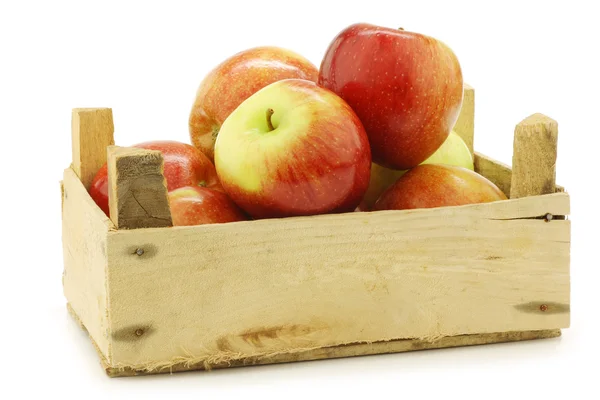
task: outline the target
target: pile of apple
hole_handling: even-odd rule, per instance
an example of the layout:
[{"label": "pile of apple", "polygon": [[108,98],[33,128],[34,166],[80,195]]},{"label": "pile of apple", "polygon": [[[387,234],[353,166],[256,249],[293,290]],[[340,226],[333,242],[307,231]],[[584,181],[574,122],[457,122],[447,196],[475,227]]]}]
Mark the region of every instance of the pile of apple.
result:
[{"label": "pile of apple", "polygon": [[[166,140],[142,143],[134,146],[162,151],[172,217],[175,226],[345,212],[440,207],[503,200],[507,197],[489,180],[474,172],[472,155],[463,140],[453,130],[463,102],[463,80],[460,65],[453,51],[438,39],[416,33],[366,24],[354,24],[341,31],[329,45],[319,69],[299,54],[277,47],[253,48],[236,54],[221,63],[206,76],[198,88],[189,121],[191,144]],[[105,165],[98,173],[90,190],[91,197],[108,214],[107,173]]]}]

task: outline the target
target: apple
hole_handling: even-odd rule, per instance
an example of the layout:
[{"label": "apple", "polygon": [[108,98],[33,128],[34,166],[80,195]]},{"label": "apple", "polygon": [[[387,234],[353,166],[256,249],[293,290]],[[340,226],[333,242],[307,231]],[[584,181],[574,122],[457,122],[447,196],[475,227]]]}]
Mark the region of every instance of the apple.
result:
[{"label": "apple", "polygon": [[362,122],[369,138],[373,162],[395,170],[405,170],[420,164],[435,152],[447,138],[458,117],[463,102],[463,80],[461,68],[453,51],[442,42],[434,38],[417,33],[360,23],[349,26],[338,34],[330,44],[321,63],[318,82],[322,86],[331,90],[344,99],[354,110]]},{"label": "apple", "polygon": [[[167,184],[168,191],[185,186],[202,186],[213,189],[222,190],[215,168],[211,161],[200,151],[190,144],[174,141],[162,140],[139,143],[131,147],[160,151],[164,159],[164,174]],[[96,174],[91,184],[89,192],[91,197],[102,210],[109,216],[107,164],[104,164]]]},{"label": "apple", "polygon": [[422,164],[441,164],[458,166],[473,170],[474,170],[474,161],[473,156],[467,145],[464,141],[455,131],[452,131],[446,140],[430,157],[425,160]]},{"label": "apple", "polygon": [[317,67],[303,56],[284,48],[267,46],[252,48],[238,53],[225,60],[214,68],[203,80],[197,90],[196,97],[189,118],[189,131],[192,144],[205,153],[212,161],[214,157],[214,143],[223,123],[230,113],[238,107],[248,97],[269,84],[283,79],[294,78],[310,80],[316,82],[318,75]]},{"label": "apple", "polygon": [[384,192],[374,205],[373,210],[395,210],[454,206],[503,200],[507,199],[506,195],[493,183],[483,176],[466,168],[440,164],[423,164],[411,169],[403,175],[390,187]]},{"label": "apple", "polygon": [[270,84],[245,100],[225,121],[215,144],[215,164],[218,175],[225,191],[246,213],[255,218],[268,218],[346,212],[351,212],[358,206],[368,186],[371,162],[371,155],[367,137],[361,122],[348,104],[337,95],[311,81],[296,79],[287,79]]},{"label": "apple", "polygon": [[[472,155],[468,147],[464,141],[456,132],[452,131],[444,143],[436,150],[437,151],[421,164],[441,164],[458,166],[474,170],[474,163]],[[393,170],[373,163],[371,170],[370,184],[359,210],[364,211],[373,206],[382,193],[408,170]]]},{"label": "apple", "polygon": [[174,226],[183,226],[231,222],[247,220],[247,216],[239,208],[226,194],[220,191],[199,186],[186,186],[174,190],[168,193],[169,205]]}]

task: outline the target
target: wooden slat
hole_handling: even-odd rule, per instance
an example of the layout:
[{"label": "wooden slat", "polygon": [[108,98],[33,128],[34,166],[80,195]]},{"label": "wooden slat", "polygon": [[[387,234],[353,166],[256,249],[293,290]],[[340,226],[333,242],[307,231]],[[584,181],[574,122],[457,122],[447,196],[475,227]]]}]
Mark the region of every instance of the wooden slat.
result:
[{"label": "wooden slat", "polygon": [[461,111],[458,119],[454,127],[454,131],[463,139],[473,155],[474,151],[474,123],[475,101],[475,96],[474,89],[465,83],[464,90],[463,101]]},{"label": "wooden slat", "polygon": [[569,214],[569,195],[562,193],[465,206],[424,210],[392,211],[253,221],[200,226],[110,232],[108,239],[111,313],[114,367],[171,365],[180,362],[217,364],[235,359],[296,352],[351,343],[400,339],[434,340],[446,336],[514,331],[560,329],[569,326],[569,220],[532,219],[546,214],[565,215]]},{"label": "wooden slat", "polygon": [[541,114],[534,114],[519,123],[515,129],[514,138],[510,198],[516,198],[554,193],[556,189],[555,179],[556,169],[558,125],[554,120]]},{"label": "wooden slat", "polygon": [[89,189],[91,183],[96,173],[106,162],[106,150],[107,146],[114,145],[114,129],[112,111],[110,108],[78,108],[72,110],[72,168],[79,177],[85,188]]},{"label": "wooden slat", "polygon": [[475,152],[474,157],[474,166],[476,172],[484,176],[496,185],[499,189],[503,191],[507,197],[510,195],[510,191],[512,175],[511,168],[507,165],[491,158],[478,152]]},{"label": "wooden slat", "polygon": [[63,191],[62,236],[64,266],[63,277],[63,289],[64,295],[87,329],[97,345],[100,352],[110,360],[110,341],[106,284],[107,256],[107,233],[114,228],[113,224],[94,202],[73,169],[68,168],[64,172],[62,184]]},{"label": "wooden slat", "polygon": [[136,369],[129,367],[118,368],[112,367],[101,357],[101,364],[109,377],[123,377],[197,370],[218,369],[246,366],[320,360],[372,355],[379,354],[404,353],[403,352],[471,346],[509,342],[525,341],[537,339],[546,339],[560,337],[561,330],[543,330],[541,331],[505,332],[454,336],[442,338],[433,342],[411,339],[369,343],[360,343],[328,347],[294,353],[245,358],[213,365],[208,365],[203,362],[192,364],[188,362],[182,362],[166,367],[159,366],[153,369]]},{"label": "wooden slat", "polygon": [[561,335],[561,330],[544,330],[540,331],[507,332],[464,335],[445,337],[433,342],[411,339],[369,343],[360,343],[338,346],[326,347],[294,353],[245,358],[213,365],[208,365],[203,362],[193,364],[183,362],[167,367],[158,367],[152,370],[142,369],[137,370],[130,367],[118,368],[111,367],[101,358],[102,366],[109,377],[122,377],[196,370],[217,369],[246,366],[332,359],[381,354],[401,353],[405,352],[456,347],[474,346],[488,344],[555,338]]},{"label": "wooden slat", "polygon": [[[508,332],[503,332],[484,334],[464,335],[445,337],[433,342],[418,340],[395,340],[383,342],[363,343],[357,343],[340,346],[326,347],[294,353],[248,358],[244,358],[220,364],[208,365],[203,362],[192,364],[184,361],[164,367],[158,366],[154,369],[125,367],[118,368],[112,366],[100,351],[93,338],[91,338],[92,343],[98,352],[101,364],[107,375],[111,377],[126,377],[131,376],[211,369],[216,369],[255,365],[262,365],[303,361],[308,361],[349,357],[396,353],[453,347],[474,346],[488,344],[555,338],[561,336],[561,330],[551,330]],[[70,314],[83,330],[87,329],[71,306],[67,303],[67,308]]]},{"label": "wooden slat", "polygon": [[132,148],[126,148],[115,146],[111,146],[107,149],[108,159],[109,209],[111,218],[118,229],[132,229],[154,227],[172,227],[172,222],[167,193],[166,181],[163,174],[164,168],[164,161],[161,151]]}]

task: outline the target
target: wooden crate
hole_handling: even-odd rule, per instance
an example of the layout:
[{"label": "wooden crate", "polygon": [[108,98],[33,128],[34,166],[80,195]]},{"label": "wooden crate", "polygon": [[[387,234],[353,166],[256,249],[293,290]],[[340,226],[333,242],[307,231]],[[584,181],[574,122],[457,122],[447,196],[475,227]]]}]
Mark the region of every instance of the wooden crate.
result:
[{"label": "wooden crate", "polygon": [[[73,114],[73,161],[61,180],[64,256],[63,285],[69,311],[89,334],[108,376],[120,376],[342,357],[556,337],[570,322],[570,247],[569,194],[555,183],[557,123],[537,113],[515,126],[513,168],[474,152],[476,170],[496,183],[511,199],[492,203],[430,209],[313,216],[172,228],[165,193],[161,155],[150,151],[114,147],[111,109],[74,109]],[[111,221],[86,192],[94,174],[108,159]],[[474,89],[466,87],[463,108],[455,129],[473,149]]]}]

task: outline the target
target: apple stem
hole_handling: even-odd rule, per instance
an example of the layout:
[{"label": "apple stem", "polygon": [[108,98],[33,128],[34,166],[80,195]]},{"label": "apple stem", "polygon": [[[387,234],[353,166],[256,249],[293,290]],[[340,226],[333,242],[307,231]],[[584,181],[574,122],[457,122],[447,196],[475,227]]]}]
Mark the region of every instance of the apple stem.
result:
[{"label": "apple stem", "polygon": [[272,123],[271,118],[274,113],[274,111],[272,108],[268,108],[270,109],[267,109],[266,114],[267,125],[269,132],[274,130],[275,129]]},{"label": "apple stem", "polygon": [[403,31],[404,31],[404,28],[400,27],[400,28],[397,29]]}]

